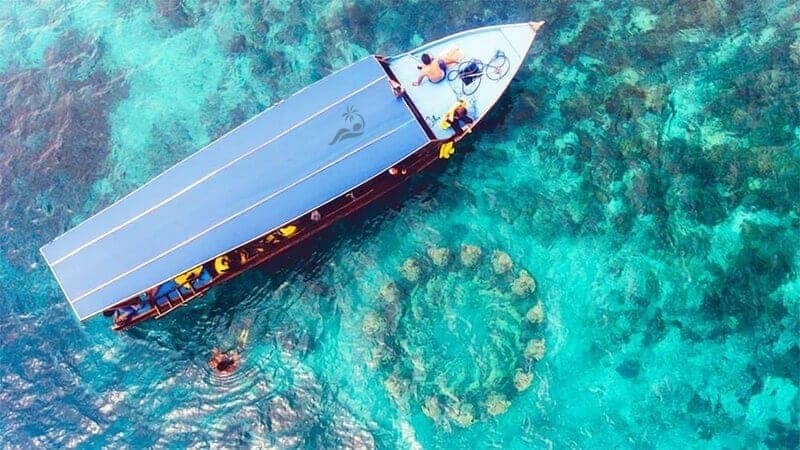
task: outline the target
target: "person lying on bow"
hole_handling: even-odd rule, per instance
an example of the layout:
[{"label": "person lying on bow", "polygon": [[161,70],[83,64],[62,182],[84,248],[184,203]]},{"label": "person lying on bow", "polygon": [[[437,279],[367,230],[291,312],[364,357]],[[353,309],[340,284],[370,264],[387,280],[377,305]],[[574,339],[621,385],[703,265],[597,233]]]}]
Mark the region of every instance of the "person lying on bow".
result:
[{"label": "person lying on bow", "polygon": [[418,66],[420,73],[416,80],[411,84],[414,86],[419,86],[425,78],[429,79],[432,83],[440,83],[446,76],[448,67],[459,62],[463,56],[461,50],[457,47],[452,47],[434,59],[427,53],[423,53],[421,56],[422,65]]}]

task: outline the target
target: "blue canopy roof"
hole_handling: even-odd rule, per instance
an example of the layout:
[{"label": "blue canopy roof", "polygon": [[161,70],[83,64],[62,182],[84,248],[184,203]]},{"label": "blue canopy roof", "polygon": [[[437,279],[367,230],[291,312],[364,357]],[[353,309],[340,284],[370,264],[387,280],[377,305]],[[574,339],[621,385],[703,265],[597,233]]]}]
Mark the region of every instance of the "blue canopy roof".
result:
[{"label": "blue canopy roof", "polygon": [[401,100],[392,94],[385,71],[373,57],[368,57],[313,84],[253,118],[161,174],[143,186],[43,247],[41,251],[78,317],[84,319],[279,227],[358,186],[414,152],[428,141],[424,130]]}]

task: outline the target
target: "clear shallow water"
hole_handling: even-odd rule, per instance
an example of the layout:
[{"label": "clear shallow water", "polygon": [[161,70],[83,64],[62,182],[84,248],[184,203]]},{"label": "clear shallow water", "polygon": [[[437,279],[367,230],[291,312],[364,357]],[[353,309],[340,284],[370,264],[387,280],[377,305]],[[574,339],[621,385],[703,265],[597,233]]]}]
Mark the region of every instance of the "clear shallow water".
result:
[{"label": "clear shallow water", "polygon": [[[795,2],[461,2],[459,7],[433,8],[424,3],[346,2],[119,2],[73,1],[54,6],[5,1],[0,9],[0,308],[0,405],[0,442],[9,447],[82,445],[335,447],[670,448],[795,448],[799,442],[800,228],[800,6]],[[425,175],[380,205],[331,230],[310,247],[241,277],[177,313],[124,334],[111,333],[102,319],[78,325],[37,253],[37,247],[257,112],[312,81],[373,51],[390,55],[462,28],[533,19],[548,21],[522,71],[484,128],[444,167]],[[251,331],[242,367],[233,378],[217,378],[205,365],[213,346],[231,347],[243,327]],[[536,293],[520,297],[511,288],[521,269],[536,279]],[[459,262],[464,244],[481,246],[482,256],[473,268]],[[494,251],[507,252],[514,268],[499,276],[492,269]],[[427,251],[450,248],[448,265],[436,267]],[[419,263],[420,279],[411,283],[402,267],[411,258]],[[526,320],[526,312],[539,302],[545,311],[542,324]],[[536,360],[527,343],[544,339],[546,351],[541,362]],[[532,373],[530,385],[520,392],[514,377]]]}]

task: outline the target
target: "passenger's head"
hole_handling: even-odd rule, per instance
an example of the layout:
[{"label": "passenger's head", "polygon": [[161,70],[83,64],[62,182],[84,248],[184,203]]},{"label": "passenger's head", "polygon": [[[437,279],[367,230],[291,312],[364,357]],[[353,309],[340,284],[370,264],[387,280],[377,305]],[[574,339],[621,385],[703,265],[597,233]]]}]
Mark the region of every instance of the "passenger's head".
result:
[{"label": "passenger's head", "polygon": [[225,358],[227,359],[224,359],[218,363],[216,369],[220,371],[225,372],[233,370],[235,361],[232,359]]},{"label": "passenger's head", "polygon": [[432,59],[430,55],[426,53],[424,53],[421,55],[421,59],[424,64],[430,64],[432,61]]}]

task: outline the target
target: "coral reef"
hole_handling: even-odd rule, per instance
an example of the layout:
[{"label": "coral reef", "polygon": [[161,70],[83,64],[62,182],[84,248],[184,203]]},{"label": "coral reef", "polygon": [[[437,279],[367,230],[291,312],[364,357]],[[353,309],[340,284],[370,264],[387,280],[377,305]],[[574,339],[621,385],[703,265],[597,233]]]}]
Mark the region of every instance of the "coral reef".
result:
[{"label": "coral reef", "polygon": [[461,427],[468,427],[474,423],[475,419],[474,412],[474,408],[472,404],[464,402],[459,402],[447,409],[448,417],[456,424]]},{"label": "coral reef", "polygon": [[425,415],[432,419],[438,419],[441,414],[441,409],[437,398],[433,396],[430,396],[425,399],[422,409]]},{"label": "coral reef", "polygon": [[382,299],[389,304],[393,304],[400,300],[402,293],[394,282],[390,282],[383,285],[380,290],[379,294]]},{"label": "coral reef", "polygon": [[544,339],[533,339],[527,342],[524,352],[525,358],[537,361],[539,361],[544,358],[546,348]]},{"label": "coral reef", "polygon": [[55,236],[69,226],[76,211],[81,211],[84,202],[91,192],[92,182],[104,174],[104,162],[110,146],[109,116],[116,101],[127,96],[126,84],[115,74],[109,74],[99,66],[103,53],[96,41],[75,31],[66,31],[44,53],[45,68],[9,68],[0,74],[0,149],[0,178],[5,186],[0,192],[0,217],[4,238],[0,244],[0,250],[18,267],[29,267],[36,258],[38,248],[44,241],[40,236]]},{"label": "coral reef", "polygon": [[506,252],[495,250],[492,255],[492,268],[496,274],[503,274],[509,271],[513,266],[513,262],[510,256]]},{"label": "coral reef", "polygon": [[384,331],[386,326],[385,320],[374,312],[368,312],[365,316],[362,322],[362,330],[364,334],[370,337],[374,337]]},{"label": "coral reef", "polygon": [[406,280],[412,282],[418,282],[422,273],[422,268],[420,264],[416,259],[412,258],[406,259],[401,268],[401,271]]},{"label": "coral reef", "polygon": [[523,371],[519,369],[515,372],[514,381],[514,385],[517,391],[521,392],[526,390],[530,386],[533,379],[533,373]]},{"label": "coral reef", "polygon": [[523,297],[532,294],[536,288],[536,284],[534,278],[524,269],[520,271],[518,277],[513,280],[512,285],[512,292],[519,297]]},{"label": "coral reef", "polygon": [[529,309],[526,313],[525,317],[528,321],[533,323],[538,324],[542,322],[544,318],[544,310],[543,306],[541,302],[537,302],[536,304]]},{"label": "coral reef", "polygon": [[428,248],[427,253],[431,259],[434,265],[438,267],[442,267],[446,266],[449,262],[450,258],[450,252],[449,248],[439,247]]},{"label": "coral reef", "polygon": [[459,256],[462,264],[467,267],[472,267],[477,263],[480,258],[482,252],[480,248],[474,245],[464,244],[461,247]]},{"label": "coral reef", "polygon": [[[506,253],[497,250],[495,259],[480,261],[480,248],[461,243],[461,258],[466,259],[467,264],[447,265],[452,251],[447,247],[428,248],[427,252],[433,265],[445,270],[433,270],[422,279],[421,263],[410,256],[397,271],[397,279],[383,284],[378,295],[384,302],[381,315],[368,311],[361,324],[363,333],[372,338],[372,349],[366,355],[367,367],[380,373],[387,373],[383,386],[399,406],[422,401],[419,407],[423,414],[433,420],[438,426],[468,428],[473,424],[505,413],[516,395],[528,388],[533,380],[530,366],[544,357],[544,340],[536,338],[544,332],[544,307],[541,301],[534,300],[535,284],[531,275],[522,268],[515,277],[510,270],[514,264]],[[475,298],[474,293],[480,293],[481,307],[496,311],[493,319],[486,322],[473,315]],[[474,359],[476,354],[491,354],[490,364],[481,364]],[[445,348],[430,347],[432,340],[449,342]],[[403,303],[386,300],[398,298],[403,293]],[[503,269],[500,275],[494,270],[497,264]],[[536,323],[536,327],[524,326],[529,322]],[[532,338],[527,350],[523,344]],[[482,405],[479,412],[474,405]]]},{"label": "coral reef", "polygon": [[497,416],[505,413],[508,409],[511,403],[508,401],[504,395],[497,393],[490,393],[486,401],[486,410],[489,415],[493,416]]}]

